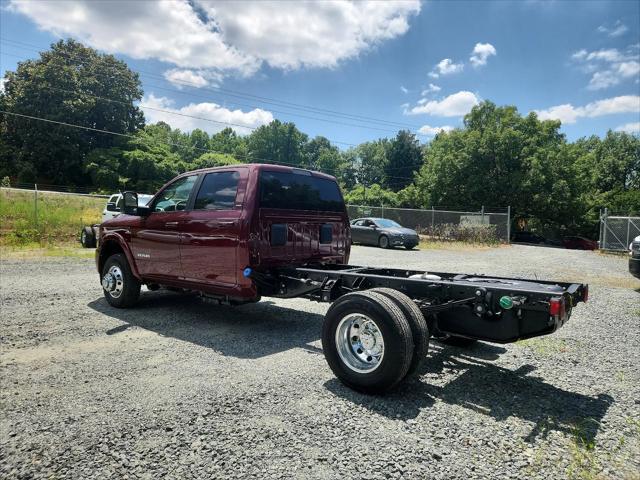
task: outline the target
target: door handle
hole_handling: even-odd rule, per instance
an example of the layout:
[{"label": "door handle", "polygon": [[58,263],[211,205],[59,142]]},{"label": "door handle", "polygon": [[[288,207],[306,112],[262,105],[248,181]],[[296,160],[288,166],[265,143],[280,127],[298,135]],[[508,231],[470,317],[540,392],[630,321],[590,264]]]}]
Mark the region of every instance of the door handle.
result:
[{"label": "door handle", "polygon": [[165,222],[165,227],[169,228],[173,228],[177,227],[179,222],[175,221],[171,221],[173,222]]},{"label": "door handle", "polygon": [[219,220],[218,225],[223,226],[230,226],[235,224],[235,222],[233,221],[220,221]]}]

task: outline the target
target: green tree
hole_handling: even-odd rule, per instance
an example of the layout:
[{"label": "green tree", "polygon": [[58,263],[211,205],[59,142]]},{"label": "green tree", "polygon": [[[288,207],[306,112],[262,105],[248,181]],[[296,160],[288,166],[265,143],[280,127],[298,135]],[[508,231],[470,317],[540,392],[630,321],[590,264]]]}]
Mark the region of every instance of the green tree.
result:
[{"label": "green tree", "polygon": [[350,205],[364,205],[375,206],[396,207],[399,203],[397,194],[391,190],[385,189],[378,184],[373,184],[366,187],[362,184],[358,184],[352,189],[345,193],[345,202]]},{"label": "green tree", "polygon": [[148,126],[136,133],[135,138],[128,142],[128,150],[123,152],[123,162],[120,175],[130,179],[127,188],[132,188],[140,192],[147,193],[155,192],[159,187],[178,174],[188,170],[188,164],[179,158],[177,154],[171,151],[171,147],[166,141],[171,128],[164,122]]},{"label": "green tree", "polygon": [[241,162],[231,155],[222,153],[208,152],[203,154],[194,161],[190,168],[196,168],[194,169],[213,167],[222,166],[235,165],[243,162]]},{"label": "green tree", "polygon": [[[143,93],[138,75],[130,70],[125,63],[110,55],[104,55],[73,40],[61,41],[51,45],[50,50],[41,53],[39,59],[20,62],[15,72],[6,72],[4,93],[0,94],[0,105],[8,112],[47,119],[122,134],[131,134],[143,125],[144,119],[140,109],[133,103],[141,99]],[[87,156],[92,150],[120,147],[127,141],[121,137],[98,132],[9,115],[1,115],[0,119],[1,155],[3,170],[23,181],[38,181],[45,183],[87,185],[90,179],[83,169]]]},{"label": "green tree", "polygon": [[227,127],[221,131],[211,136],[209,142],[209,149],[215,152],[232,155],[241,161],[247,162],[247,146],[245,137],[240,136],[231,128]]},{"label": "green tree", "polygon": [[482,205],[489,206],[511,206],[516,214],[537,219],[544,228],[564,228],[579,221],[580,213],[577,203],[579,185],[576,179],[574,151],[567,147],[565,137],[559,132],[560,121],[539,121],[534,113],[522,117],[513,106],[499,107],[487,101],[475,107],[465,117],[463,129],[438,134],[425,150],[425,163],[417,176],[418,202],[423,206],[439,205],[460,208],[478,208]]},{"label": "green tree", "polygon": [[358,181],[368,186],[375,184],[382,184],[384,180],[384,169],[387,163],[387,153],[389,146],[389,141],[386,139],[381,139],[376,141],[363,143],[359,145],[350,154],[354,160],[354,165]]},{"label": "green tree", "polygon": [[278,120],[273,120],[270,124],[261,126],[250,134],[247,139],[248,157],[252,162],[261,163],[275,163],[288,164],[305,167],[305,147],[308,139],[307,135],[299,131],[293,123],[283,123]]},{"label": "green tree", "polygon": [[416,136],[409,131],[401,130],[394,139],[390,142],[387,153],[387,161],[384,166],[384,183],[386,187],[394,191],[398,191],[412,183],[415,172],[419,170],[422,160],[422,150]]}]

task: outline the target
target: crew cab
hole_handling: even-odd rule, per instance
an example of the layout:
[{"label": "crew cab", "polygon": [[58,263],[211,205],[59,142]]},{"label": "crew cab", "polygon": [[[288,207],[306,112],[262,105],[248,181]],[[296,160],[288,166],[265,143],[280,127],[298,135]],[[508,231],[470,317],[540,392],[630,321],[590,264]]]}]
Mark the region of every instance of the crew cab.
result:
[{"label": "crew cab", "polygon": [[350,227],[344,201],[335,178],[323,173],[277,165],[247,164],[199,170],[182,174],[162,187],[145,206],[134,192],[123,192],[123,214],[100,224],[96,264],[106,300],[115,308],[131,307],[137,302],[143,283],[151,290],[163,287],[194,291],[217,302],[234,305],[258,301],[262,296],[284,298],[300,297],[331,303],[322,326],[323,353],[331,369],[341,381],[352,388],[367,393],[384,393],[421,370],[431,336],[456,345],[469,345],[477,340],[504,343],[552,333],[567,322],[575,305],[588,299],[588,286],[584,284],[407,269],[348,265],[351,246]]}]

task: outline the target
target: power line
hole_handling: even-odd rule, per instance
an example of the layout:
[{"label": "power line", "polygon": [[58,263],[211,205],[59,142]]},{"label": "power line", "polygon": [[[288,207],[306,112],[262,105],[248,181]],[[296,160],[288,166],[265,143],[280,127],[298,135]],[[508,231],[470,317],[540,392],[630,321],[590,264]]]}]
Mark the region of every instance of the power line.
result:
[{"label": "power line", "polygon": [[[309,112],[331,117],[339,117],[359,121],[365,121],[373,124],[419,129],[419,125],[384,120],[360,115],[350,114],[295,103],[251,94],[212,86],[204,87],[186,80],[177,80],[170,82],[199,88],[199,89],[243,99],[252,98],[266,104],[280,106],[287,108]],[[332,123],[387,132],[395,133],[396,130],[384,129],[372,126],[360,125],[319,118],[292,112],[287,112],[272,110],[276,113]],[[16,48],[20,48],[37,53],[42,53],[41,48],[35,45],[4,38],[0,41],[30,46],[36,48],[37,50],[11,45]],[[138,70],[137,73],[166,81],[166,78],[155,73]],[[253,104],[243,104],[235,102],[236,105],[247,106],[253,108],[261,108]],[[69,58],[75,55],[68,53],[58,53]],[[415,134],[425,136],[419,132],[415,132]],[[19,58],[17,55],[5,54]],[[185,94],[187,94],[176,89],[175,91]],[[167,89],[165,88],[156,86],[155,88]],[[196,94],[190,93],[190,95],[197,96]]]},{"label": "power line", "polygon": [[[210,86],[205,88],[195,83],[184,80],[179,80],[178,83],[193,86],[197,88],[203,88],[206,90],[212,90],[226,92],[235,96],[248,97],[268,103],[284,106],[318,113],[323,112],[332,116],[341,116],[347,118],[369,121],[389,125],[404,126],[412,128],[420,128],[420,126],[403,122],[396,122],[383,119],[355,114],[341,112],[333,110],[296,103],[264,96],[260,96],[244,92],[217,87]],[[40,53],[43,47],[2,37],[0,37],[2,41],[33,47],[28,50]],[[166,80],[165,77],[151,72],[147,72],[138,70],[138,72]]]}]

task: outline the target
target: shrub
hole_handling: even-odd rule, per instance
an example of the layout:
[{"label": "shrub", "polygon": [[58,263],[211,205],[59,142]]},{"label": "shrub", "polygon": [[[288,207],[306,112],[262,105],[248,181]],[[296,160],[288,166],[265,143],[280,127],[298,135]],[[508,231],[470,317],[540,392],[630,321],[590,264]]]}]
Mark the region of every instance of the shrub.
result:
[{"label": "shrub", "polygon": [[497,233],[496,225],[476,224],[458,224],[449,223],[445,224],[440,224],[419,229],[419,233],[441,241],[459,241],[463,242],[485,244],[494,245],[500,243]]}]

